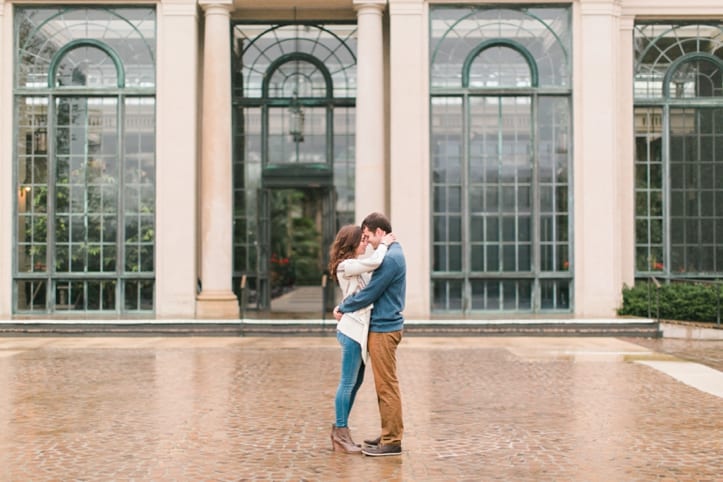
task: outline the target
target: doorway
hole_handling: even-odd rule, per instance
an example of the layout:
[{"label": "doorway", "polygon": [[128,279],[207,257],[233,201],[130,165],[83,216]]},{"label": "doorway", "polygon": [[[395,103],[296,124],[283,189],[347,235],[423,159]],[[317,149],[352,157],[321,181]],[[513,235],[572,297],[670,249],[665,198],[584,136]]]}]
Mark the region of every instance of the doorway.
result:
[{"label": "doorway", "polygon": [[239,296],[242,317],[307,318],[329,317],[334,301],[334,287],[325,276],[329,248],[339,225],[354,222],[356,25],[343,23],[281,23],[266,25],[237,23],[233,29],[235,50],[233,83],[234,121],[234,150],[233,173],[234,197],[234,260],[233,284]]},{"label": "doorway", "polygon": [[273,315],[295,318],[312,317],[327,317],[334,304],[334,284],[329,282],[327,270],[329,249],[335,232],[335,221],[333,213],[333,190],[326,187],[280,187],[262,189],[259,196],[260,202],[258,224],[261,238],[257,276],[260,298],[258,302],[260,310]]}]

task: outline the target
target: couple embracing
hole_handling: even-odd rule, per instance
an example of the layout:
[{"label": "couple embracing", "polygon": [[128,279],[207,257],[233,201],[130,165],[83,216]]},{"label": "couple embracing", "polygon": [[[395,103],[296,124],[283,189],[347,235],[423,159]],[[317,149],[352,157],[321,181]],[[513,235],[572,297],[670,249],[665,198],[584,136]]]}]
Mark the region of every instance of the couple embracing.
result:
[{"label": "couple embracing", "polygon": [[[375,456],[400,455],[403,430],[402,404],[396,367],[396,349],[402,338],[404,304],[406,285],[406,265],[403,252],[392,231],[389,219],[381,213],[372,213],[365,218],[360,227],[352,225],[341,227],[330,250],[330,272],[337,279],[344,299],[333,311],[337,322],[337,336],[342,352],[340,381],[335,398],[336,421],[332,427],[331,438],[333,450]],[[357,392],[363,381],[366,362],[372,366],[381,422],[381,433],[377,438],[364,441],[363,448],[353,441],[347,424]],[[368,244],[375,250],[371,255],[365,256]]]}]

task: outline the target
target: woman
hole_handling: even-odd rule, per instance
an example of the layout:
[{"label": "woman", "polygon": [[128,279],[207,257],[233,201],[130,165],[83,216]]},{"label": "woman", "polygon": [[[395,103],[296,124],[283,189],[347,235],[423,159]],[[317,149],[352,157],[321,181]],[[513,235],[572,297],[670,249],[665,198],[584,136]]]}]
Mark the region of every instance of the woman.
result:
[{"label": "woman", "polygon": [[[333,450],[356,454],[361,453],[361,448],[352,439],[348,426],[348,419],[357,392],[363,381],[365,365],[367,361],[367,350],[366,346],[372,305],[355,312],[344,314],[337,326],[337,338],[341,346],[342,351],[340,380],[335,399],[336,422],[332,427],[331,438]],[[369,257],[364,257],[368,243],[362,236],[362,231],[359,226],[347,225],[340,229],[330,250],[329,272],[335,277],[341,289],[343,299],[365,287],[371,277],[371,272],[380,266],[389,245],[396,239],[391,233],[385,236],[377,249]]]}]

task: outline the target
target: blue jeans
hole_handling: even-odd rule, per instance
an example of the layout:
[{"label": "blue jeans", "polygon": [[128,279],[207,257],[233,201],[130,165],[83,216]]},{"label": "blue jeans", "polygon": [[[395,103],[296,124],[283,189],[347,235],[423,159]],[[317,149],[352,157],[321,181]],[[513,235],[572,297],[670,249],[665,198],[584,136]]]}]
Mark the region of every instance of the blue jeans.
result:
[{"label": "blue jeans", "polygon": [[340,380],[336,394],[335,401],[336,423],[336,427],[347,427],[349,415],[351,411],[357,392],[363,381],[364,377],[364,365],[362,361],[361,351],[361,347],[359,343],[340,332],[337,332],[337,338],[341,346],[341,371]]}]

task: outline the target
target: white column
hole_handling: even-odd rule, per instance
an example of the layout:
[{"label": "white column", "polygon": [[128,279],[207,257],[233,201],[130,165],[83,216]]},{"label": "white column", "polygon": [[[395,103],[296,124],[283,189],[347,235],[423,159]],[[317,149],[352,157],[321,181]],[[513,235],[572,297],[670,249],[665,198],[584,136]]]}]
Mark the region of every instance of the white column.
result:
[{"label": "white column", "polygon": [[[157,152],[156,281],[156,317],[160,319],[179,318],[194,318],[196,306],[195,302],[198,271],[196,261],[198,231],[197,227],[198,91],[198,18],[196,0],[175,0],[162,3],[159,10],[158,34],[157,121]],[[179,106],[183,106],[183,115],[179,115]],[[178,61],[179,56],[183,58],[183,62]]]},{"label": "white column", "polygon": [[387,178],[385,166],[384,97],[383,38],[382,15],[387,0],[354,0],[354,5],[357,11],[358,28],[356,122],[355,155],[355,214],[360,222],[367,214],[376,211],[387,212]]},{"label": "white column", "polygon": [[575,114],[576,118],[575,169],[575,312],[580,317],[613,317],[621,298],[620,253],[621,240],[620,225],[620,190],[618,184],[618,128],[620,99],[618,95],[619,57],[619,34],[618,30],[619,6],[615,0],[580,0],[580,27],[577,33],[576,51],[578,51],[575,87],[576,95]]},{"label": "white column", "polygon": [[429,88],[428,23],[424,0],[389,0],[390,22],[390,56],[389,60],[390,80],[390,213],[392,226],[404,249],[407,261],[407,285],[405,317],[409,319],[427,319],[430,312],[430,241],[429,126]]},{"label": "white column", "polygon": [[12,72],[14,64],[13,59],[12,17],[11,12],[12,5],[4,0],[0,0],[0,59],[4,60],[0,64],[0,320],[6,320],[10,318],[12,309],[12,297],[13,235],[13,211],[14,199],[18,194],[14,187],[13,178],[13,155],[12,130],[13,126],[12,91]]},{"label": "white column", "polygon": [[635,158],[634,133],[634,66],[633,42],[634,16],[621,16],[620,21],[619,38],[618,111],[618,155],[619,169],[620,215],[621,242],[620,253],[621,281],[629,286],[634,285],[635,269]]},{"label": "white column", "polygon": [[231,66],[230,11],[233,6],[232,0],[199,0],[204,12],[205,27],[203,60],[201,166],[201,203],[200,207],[201,225],[201,276],[202,290],[197,299],[197,317],[202,318],[238,318],[239,312],[238,301],[231,288],[232,278],[232,201],[231,136]]}]

